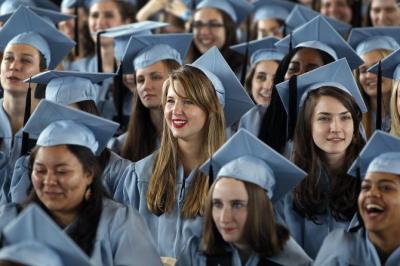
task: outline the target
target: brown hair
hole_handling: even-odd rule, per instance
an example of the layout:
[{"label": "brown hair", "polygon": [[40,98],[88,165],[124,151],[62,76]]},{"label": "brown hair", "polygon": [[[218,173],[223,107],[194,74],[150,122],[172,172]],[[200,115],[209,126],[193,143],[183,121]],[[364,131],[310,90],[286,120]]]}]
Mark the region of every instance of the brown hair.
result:
[{"label": "brown hair", "polygon": [[[283,250],[285,244],[289,238],[289,233],[287,229],[281,225],[277,224],[275,220],[272,204],[265,191],[259,186],[249,182],[242,181],[244,184],[248,195],[247,214],[247,219],[243,231],[244,240],[250,248],[261,256],[268,257],[276,255]],[[209,191],[205,206],[202,246],[203,252],[208,255],[222,255],[226,252],[224,248],[226,244],[218,230],[213,219],[212,213],[213,205],[213,194],[215,186],[218,181],[214,182]]]},{"label": "brown hair", "polygon": [[[191,66],[185,65],[171,74],[164,84],[162,99],[162,104],[165,108],[168,90],[172,89],[176,91],[174,87],[174,82],[179,81],[187,97],[203,110],[206,114],[207,118],[206,124],[204,125],[203,136],[204,147],[202,152],[204,161],[212,155],[225,141],[224,125],[224,114],[213,86],[209,79],[199,70]],[[160,148],[157,152],[152,175],[150,179],[147,195],[147,206],[152,213],[169,212],[173,209],[176,198],[176,179],[177,173],[176,169],[179,162],[179,156],[177,142],[170,129],[164,124],[161,140]],[[182,218],[192,218],[202,213],[205,200],[209,186],[208,177],[199,171],[195,175],[185,198],[181,212]]]},{"label": "brown hair", "polygon": [[393,84],[391,97],[390,102],[391,125],[390,134],[391,134],[395,136],[400,136],[400,117],[397,106],[398,88],[400,84],[400,80],[393,80]]},{"label": "brown hair", "polygon": [[[297,185],[294,190],[294,209],[304,217],[315,221],[317,214],[321,214],[326,212],[328,207],[335,218],[339,220],[350,220],[357,209],[357,198],[360,185],[360,181],[347,175],[346,172],[361,150],[365,142],[360,134],[359,129],[361,118],[361,113],[360,109],[352,97],[347,93],[334,87],[324,87],[310,92],[301,109],[300,110],[295,130],[293,158],[294,163],[308,173],[308,176]],[[328,96],[337,99],[351,113],[354,129],[352,141],[346,150],[344,163],[339,171],[333,172],[328,171],[330,184],[329,191],[325,192],[321,191],[321,171],[328,169],[321,151],[312,140],[312,119],[315,107],[322,96]]]},{"label": "brown hair", "polygon": [[[156,145],[158,137],[157,131],[150,118],[150,113],[149,109],[144,106],[141,101],[137,93],[135,93],[132,100],[133,104],[125,141],[121,149],[121,156],[125,158],[134,162],[139,160],[145,157],[153,152],[157,147]],[[161,60],[170,73],[177,69],[181,66],[174,60],[169,59],[165,60]]]}]

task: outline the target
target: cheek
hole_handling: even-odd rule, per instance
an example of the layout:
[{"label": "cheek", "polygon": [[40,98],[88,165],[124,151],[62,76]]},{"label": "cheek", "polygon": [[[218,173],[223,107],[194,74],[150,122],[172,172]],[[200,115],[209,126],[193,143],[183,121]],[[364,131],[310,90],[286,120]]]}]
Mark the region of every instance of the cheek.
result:
[{"label": "cheek", "polygon": [[33,173],[32,175],[32,183],[35,190],[40,190],[43,186],[43,181],[35,175]]}]

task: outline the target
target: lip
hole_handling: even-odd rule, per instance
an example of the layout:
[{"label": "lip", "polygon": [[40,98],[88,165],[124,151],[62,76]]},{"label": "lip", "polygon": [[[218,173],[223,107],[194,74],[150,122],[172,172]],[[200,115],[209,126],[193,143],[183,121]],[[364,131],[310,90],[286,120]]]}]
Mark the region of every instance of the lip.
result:
[{"label": "lip", "polygon": [[333,138],[328,138],[327,141],[336,143],[341,142],[345,140],[344,138],[335,137]]},{"label": "lip", "polygon": [[237,228],[235,227],[224,227],[226,228],[222,228],[223,232],[229,234],[237,230]]},{"label": "lip", "polygon": [[185,127],[187,124],[187,120],[181,119],[172,119],[172,125],[174,128],[179,129]]},{"label": "lip", "polygon": [[47,196],[45,197],[52,198],[59,198],[63,196],[65,194],[61,192],[46,191],[42,192]]}]

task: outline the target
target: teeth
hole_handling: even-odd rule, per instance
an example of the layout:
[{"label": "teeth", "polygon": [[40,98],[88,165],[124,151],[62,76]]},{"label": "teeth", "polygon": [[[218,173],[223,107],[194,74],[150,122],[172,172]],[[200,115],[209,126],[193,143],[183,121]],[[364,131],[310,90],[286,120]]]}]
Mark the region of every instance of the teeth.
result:
[{"label": "teeth", "polygon": [[186,123],[186,121],[176,121],[175,119],[174,123],[180,125],[182,125]]},{"label": "teeth", "polygon": [[375,204],[367,204],[366,207],[367,211],[384,211],[383,207],[380,206]]}]

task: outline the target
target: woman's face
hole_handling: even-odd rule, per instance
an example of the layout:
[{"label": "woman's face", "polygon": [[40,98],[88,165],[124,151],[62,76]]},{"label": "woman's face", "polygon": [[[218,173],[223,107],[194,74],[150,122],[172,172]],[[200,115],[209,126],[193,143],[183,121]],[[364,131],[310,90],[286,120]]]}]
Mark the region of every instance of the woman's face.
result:
[{"label": "woman's face", "polygon": [[397,175],[386,173],[374,172],[376,173],[367,173],[367,174],[361,185],[361,191],[358,198],[358,208],[366,229],[371,234],[379,234],[393,232],[393,230],[398,231],[398,226],[400,222],[400,212],[398,211],[400,208],[400,177]]},{"label": "woman's face", "polygon": [[400,95],[399,91],[400,87],[400,82],[397,82],[396,95],[396,103],[397,111],[400,117]]},{"label": "woman's face", "polygon": [[278,67],[278,63],[274,61],[269,61],[265,60],[259,62],[256,66],[252,80],[252,85],[251,90],[252,96],[256,104],[263,105],[268,105],[271,100],[273,81],[276,71]]},{"label": "woman's face", "polygon": [[336,98],[328,96],[320,96],[316,105],[312,117],[312,137],[315,144],[325,154],[326,158],[339,159],[344,157],[346,150],[352,141],[354,130],[353,118],[349,110]]},{"label": "woman's face", "polygon": [[283,26],[275,19],[262,19],[257,22],[257,39],[261,39],[269,36],[279,38],[279,39],[283,38]]},{"label": "woman's face", "polygon": [[321,14],[330,17],[348,24],[350,24],[352,19],[352,11],[351,7],[348,2],[348,0],[321,0],[321,5],[320,10]]},{"label": "woman's face", "polygon": [[92,182],[93,178],[92,174],[85,172],[81,163],[75,155],[69,151],[65,145],[58,145],[50,147],[40,147],[37,151],[33,166],[32,175],[32,183],[38,197],[43,204],[53,213],[65,214],[68,213],[74,213],[83,201],[85,193],[88,187]]},{"label": "woman's face", "polygon": [[[29,78],[41,72],[40,69],[40,57],[39,53],[36,49],[29,45],[23,44],[12,44],[7,46],[4,52],[3,59],[1,63],[1,82],[2,86],[6,92],[20,94],[25,95],[29,86],[28,83],[23,82],[24,80]],[[35,84],[31,84],[32,89],[36,87]]]},{"label": "woman's face", "polygon": [[113,1],[102,1],[92,5],[89,12],[89,29],[91,34],[94,41],[96,41],[95,33],[99,31],[114,27],[121,25],[125,23],[119,11],[117,4]]},{"label": "woman's face", "polygon": [[162,89],[164,81],[168,78],[168,70],[165,64],[161,61],[142,69],[138,69],[136,72],[136,82],[137,92],[143,105],[147,108],[160,108],[161,106]]},{"label": "woman's face", "polygon": [[136,93],[137,87],[136,89],[136,85],[135,74],[123,74],[123,83],[132,93]]},{"label": "woman's face", "polygon": [[207,119],[206,113],[188,97],[183,89],[182,84],[178,81],[174,81],[174,86],[175,90],[169,85],[166,104],[164,108],[164,117],[167,125],[175,138],[184,141],[201,141],[202,139],[204,127]]},{"label": "woman's face", "polygon": [[224,241],[238,245],[243,244],[243,233],[247,217],[248,194],[243,182],[230,178],[221,178],[216,182],[212,196],[212,216],[215,224]]},{"label": "woman's face", "polygon": [[[365,63],[359,67],[359,81],[361,85],[364,92],[370,97],[376,98],[377,94],[377,75],[373,73],[367,72],[367,69],[378,62],[380,60],[384,58],[383,54],[378,51],[371,51],[360,56]],[[389,96],[391,92],[392,86],[392,80],[387,78],[382,77],[382,96]]]},{"label": "woman's face", "polygon": [[194,16],[193,23],[193,38],[194,43],[198,49],[202,54],[212,47],[217,46],[218,48],[222,48],[226,41],[226,32],[222,14],[216,9],[212,8],[203,8],[196,11]]},{"label": "woman's face", "polygon": [[323,59],[321,55],[317,50],[310,48],[300,48],[292,58],[290,61],[288,68],[285,74],[285,80],[289,80],[292,76],[297,75],[297,76],[305,73],[324,65]]},{"label": "woman's face", "polygon": [[[68,20],[59,22],[58,25],[59,30],[71,39],[75,39],[74,26],[75,28],[75,19],[70,19]],[[79,24],[79,28],[80,30],[82,26],[87,20],[87,14],[83,8],[78,8]],[[71,15],[75,15],[74,10],[74,9],[67,8],[63,8],[62,11],[63,14]]]}]

